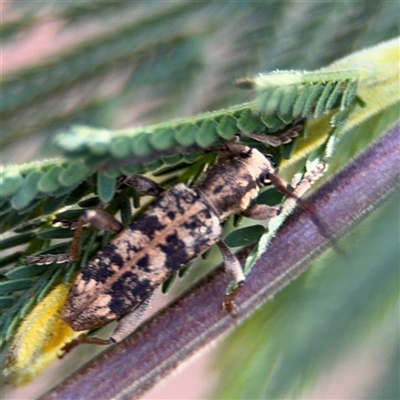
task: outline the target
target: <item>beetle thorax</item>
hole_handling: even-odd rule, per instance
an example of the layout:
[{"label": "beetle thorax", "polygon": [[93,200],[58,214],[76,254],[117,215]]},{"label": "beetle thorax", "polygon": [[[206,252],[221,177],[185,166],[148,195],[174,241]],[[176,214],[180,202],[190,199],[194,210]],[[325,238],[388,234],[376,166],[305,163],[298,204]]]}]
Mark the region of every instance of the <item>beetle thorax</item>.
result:
[{"label": "beetle thorax", "polygon": [[246,210],[249,206],[252,200],[256,198],[260,188],[263,184],[264,177],[271,173],[274,173],[274,169],[270,161],[261,153],[255,149],[251,149],[248,153],[244,154],[239,157],[230,159],[217,164],[212,168],[203,182],[198,187],[205,198],[215,210],[221,220],[225,219],[230,215]]}]

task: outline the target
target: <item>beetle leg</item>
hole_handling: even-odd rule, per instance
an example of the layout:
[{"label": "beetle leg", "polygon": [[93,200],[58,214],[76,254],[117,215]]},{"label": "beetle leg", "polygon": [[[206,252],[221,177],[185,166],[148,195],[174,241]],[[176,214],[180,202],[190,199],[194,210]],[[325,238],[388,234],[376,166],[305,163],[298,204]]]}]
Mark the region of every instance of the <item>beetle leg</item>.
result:
[{"label": "beetle leg", "polygon": [[223,307],[226,312],[235,314],[235,307],[234,300],[240,290],[240,288],[244,282],[245,278],[242,268],[238,260],[234,254],[230,250],[226,244],[221,240],[216,243],[221,252],[223,259],[225,269],[230,277],[237,285],[231,293],[225,294],[223,303]]},{"label": "beetle leg", "polygon": [[259,133],[245,133],[241,132],[240,136],[249,138],[273,147],[278,147],[282,145],[290,143],[294,138],[299,136],[299,134],[303,128],[304,120],[298,120],[294,122],[293,121],[293,125],[287,127],[285,131],[279,135],[267,135]]},{"label": "beetle leg", "polygon": [[103,339],[95,337],[89,337],[88,338],[87,333],[83,333],[78,336],[78,337],[67,343],[62,347],[59,354],[58,353],[58,358],[61,359],[74,348],[80,344],[86,343],[87,344],[106,345],[114,343],[109,339]]},{"label": "beetle leg", "polygon": [[143,315],[149,307],[150,304],[154,299],[156,291],[154,291],[144,300],[132,311],[120,319],[117,326],[111,334],[109,339],[112,343],[116,343],[121,341],[125,337],[129,334],[133,332],[138,325],[141,320]]},{"label": "beetle leg", "polygon": [[165,190],[152,180],[146,177],[138,175],[131,175],[133,176],[126,177],[122,179],[118,182],[118,185],[125,184],[133,188],[141,195],[148,195],[157,197]]},{"label": "beetle leg", "polygon": [[223,162],[232,159],[233,155],[245,154],[250,152],[251,148],[243,144],[239,143],[239,136],[235,136],[232,140],[228,141],[222,145],[217,145],[211,148],[212,151],[218,152],[218,162]]},{"label": "beetle leg", "polygon": [[[90,209],[84,211],[78,220],[71,246],[70,253],[70,259],[74,260],[79,258],[79,246],[83,230],[83,225],[89,223],[97,229],[100,230],[106,230],[119,233],[123,228],[123,226],[116,218],[100,208]],[[153,196],[157,196],[165,190],[152,180],[148,178],[137,175],[134,175],[123,179],[117,185],[126,184],[134,188],[140,194],[144,194]]]},{"label": "beetle leg", "polygon": [[221,240],[216,243],[221,252],[225,266],[227,272],[233,281],[235,281],[238,286],[245,280],[245,277],[241,266],[238,260],[234,254],[230,250],[226,244]]},{"label": "beetle leg", "polygon": [[278,136],[259,134],[241,134],[241,136],[256,140],[257,141],[268,145],[272,147],[278,147],[284,144],[290,143],[293,139],[294,138],[298,136],[298,132],[293,130],[291,131],[289,130],[288,132],[284,132],[284,133]]},{"label": "beetle leg", "polygon": [[138,325],[143,315],[156,295],[156,291],[153,291],[139,306],[119,320],[118,324],[108,339],[104,339],[96,337],[90,337],[85,333],[80,334],[78,337],[67,343],[61,348],[61,354],[57,357],[62,358],[74,348],[80,344],[84,344],[107,345],[116,343],[121,341],[124,337],[133,332]]},{"label": "beetle leg", "polygon": [[305,212],[307,212],[311,220],[318,229],[321,234],[330,241],[331,245],[339,252],[340,251],[337,246],[337,242],[334,235],[329,228],[318,216],[315,212],[311,203],[301,198],[314,183],[316,181],[327,171],[328,165],[326,162],[322,161],[311,170],[306,172],[300,182],[296,185],[292,184],[294,188],[293,195],[285,201],[281,209],[281,213],[286,214],[291,211],[295,203],[299,204]]},{"label": "beetle leg", "polygon": [[83,224],[89,223],[94,227],[99,230],[105,230],[114,232],[118,233],[124,228],[122,224],[113,216],[106,211],[101,209],[88,209],[83,212],[80,218]]},{"label": "beetle leg", "polygon": [[294,189],[291,195],[285,202],[282,208],[282,212],[286,212],[286,210],[291,208],[294,202],[299,202],[306,210],[311,208],[310,207],[306,200],[302,200],[301,198],[314,183],[326,172],[328,168],[328,164],[325,162],[321,162],[311,170],[306,172],[301,180],[298,184],[292,183]]},{"label": "beetle leg", "polygon": [[73,239],[71,243],[70,251],[69,256],[71,260],[75,260],[79,258],[79,248],[84,224],[89,223],[97,229],[102,230],[106,230],[115,232],[119,232],[123,229],[123,225],[113,216],[105,211],[101,209],[89,209],[84,211],[77,221],[76,227]]},{"label": "beetle leg", "polygon": [[278,207],[274,207],[263,204],[256,204],[241,212],[240,215],[249,218],[256,220],[263,220],[275,217],[280,214],[280,208]]},{"label": "beetle leg", "polygon": [[42,254],[44,255],[32,256],[28,256],[24,259],[27,264],[46,265],[52,264],[55,263],[60,264],[65,263],[70,261],[69,255],[67,254]]}]

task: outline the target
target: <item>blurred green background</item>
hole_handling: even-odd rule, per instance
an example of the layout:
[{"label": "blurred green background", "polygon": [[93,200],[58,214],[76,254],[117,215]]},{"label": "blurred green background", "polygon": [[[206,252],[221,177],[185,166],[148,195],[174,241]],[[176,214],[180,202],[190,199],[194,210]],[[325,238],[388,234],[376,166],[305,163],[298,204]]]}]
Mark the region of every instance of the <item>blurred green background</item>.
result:
[{"label": "blurred green background", "polygon": [[[305,1],[225,2],[159,1],[105,2],[83,1],[40,3],[20,0],[2,4],[2,49],[1,160],[3,164],[18,163],[55,155],[50,142],[54,135],[76,123],[113,129],[135,126],[192,115],[246,101],[246,93],[232,86],[233,79],[275,69],[316,69],[352,52],[399,35],[400,2],[390,1]],[[338,398],[399,399],[399,199],[397,195],[377,210],[340,242],[344,255],[329,251],[304,274],[273,299],[220,346],[216,355],[217,387],[208,393],[210,398],[243,399],[270,398]],[[344,391],[331,391],[340,386]]]}]

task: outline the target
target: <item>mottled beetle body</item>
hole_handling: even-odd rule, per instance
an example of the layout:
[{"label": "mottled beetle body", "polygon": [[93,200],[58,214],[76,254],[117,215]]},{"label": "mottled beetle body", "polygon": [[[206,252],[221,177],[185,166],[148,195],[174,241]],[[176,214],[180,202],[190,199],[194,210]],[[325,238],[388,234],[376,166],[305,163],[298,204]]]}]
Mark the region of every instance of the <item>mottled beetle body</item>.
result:
[{"label": "mottled beetle body", "polygon": [[178,184],[167,191],[159,198],[151,209],[143,214],[133,223],[119,234],[84,267],[70,292],[62,317],[76,330],[83,330],[101,326],[124,315],[150,295],[154,289],[175,272],[216,243],[221,234],[221,229],[219,219],[197,191]]},{"label": "mottled beetle body", "polygon": [[[226,157],[221,157],[218,163],[210,169],[202,183],[191,189],[181,183],[173,186],[160,195],[151,208],[144,213],[129,226],[123,230],[83,268],[72,286],[61,317],[76,331],[87,330],[102,326],[126,315],[137,308],[156,288],[177,271],[220,241],[222,232],[221,223],[231,214],[244,212],[249,209],[250,203],[257,195],[260,187],[269,182],[270,175],[274,173],[274,169],[270,161],[256,149],[240,146],[242,150],[239,155],[230,154]],[[241,271],[229,271],[238,283],[245,279]],[[223,258],[227,265],[227,257]]]}]

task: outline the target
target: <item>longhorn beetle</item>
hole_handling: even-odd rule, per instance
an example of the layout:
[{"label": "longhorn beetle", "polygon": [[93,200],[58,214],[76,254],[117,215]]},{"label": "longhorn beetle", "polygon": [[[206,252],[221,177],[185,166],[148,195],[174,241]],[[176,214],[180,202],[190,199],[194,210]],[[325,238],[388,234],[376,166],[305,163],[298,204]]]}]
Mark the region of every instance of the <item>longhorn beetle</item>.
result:
[{"label": "longhorn beetle", "polygon": [[[218,162],[212,167],[201,182],[192,189],[181,182],[165,190],[149,179],[141,176],[130,177],[126,182],[140,193],[158,197],[154,204],[125,229],[114,217],[102,210],[86,210],[78,221],[70,253],[72,259],[76,258],[83,224],[89,222],[97,228],[111,230],[119,233],[84,266],[72,286],[62,312],[62,319],[76,331],[85,331],[104,326],[115,319],[120,321],[108,340],[88,336],[84,333],[63,348],[66,353],[78,343],[107,344],[117,342],[134,329],[158,286],[184,266],[216,244],[221,251],[226,270],[239,289],[245,278],[240,264],[221,238],[222,232],[221,223],[234,213],[255,219],[266,219],[278,215],[279,208],[260,204],[250,205],[261,187],[271,183],[286,195],[298,198],[296,191],[290,194],[282,180],[275,175],[275,169],[270,160],[256,149],[230,142],[219,154]],[[225,306],[228,311],[232,309],[233,295],[226,295]],[[310,185],[316,177],[308,178]]]}]

